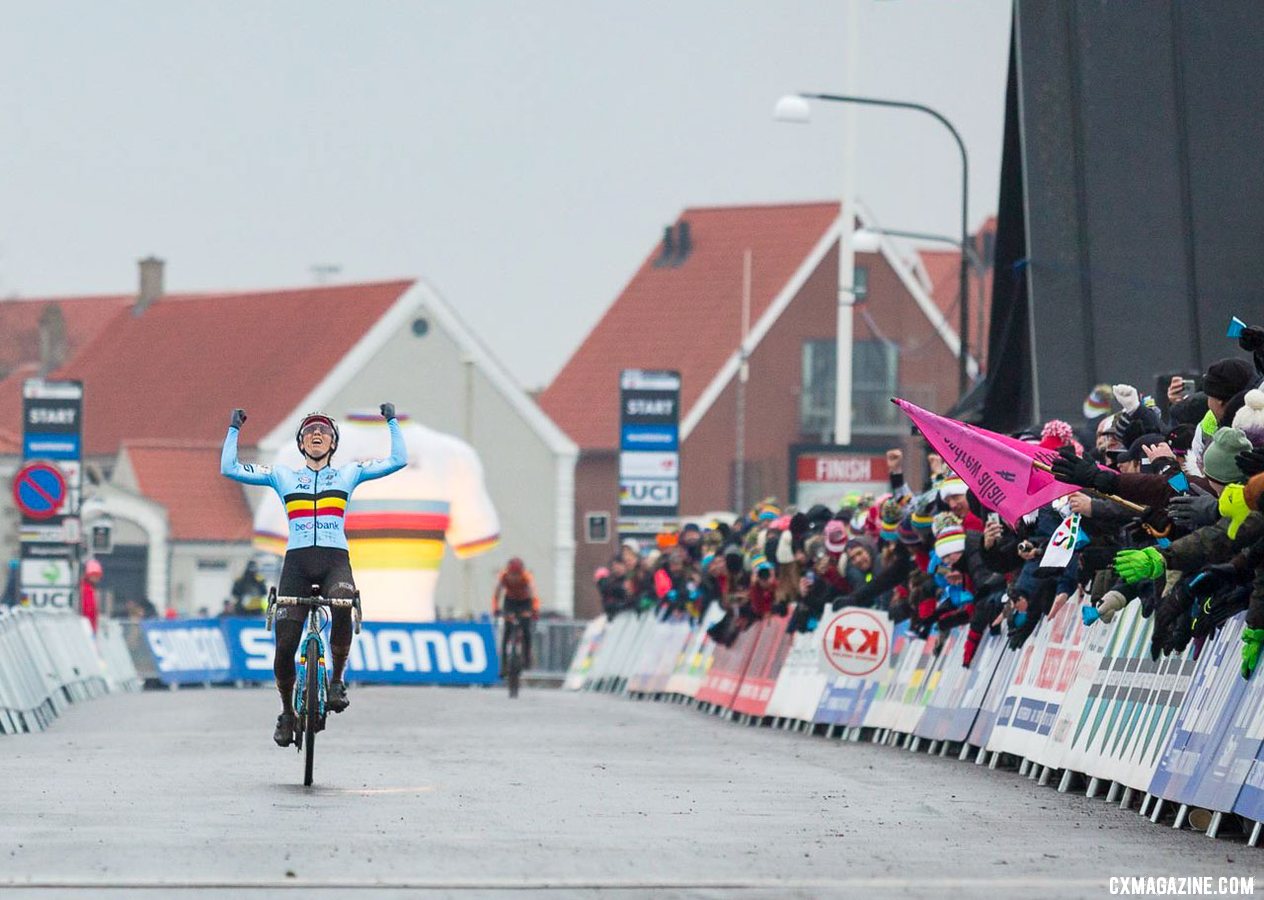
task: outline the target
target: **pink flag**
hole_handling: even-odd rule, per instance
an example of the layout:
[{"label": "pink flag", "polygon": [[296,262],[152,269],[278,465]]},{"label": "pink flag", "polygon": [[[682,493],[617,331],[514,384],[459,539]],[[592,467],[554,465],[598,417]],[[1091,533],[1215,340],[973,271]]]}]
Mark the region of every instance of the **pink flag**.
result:
[{"label": "pink flag", "polygon": [[1014,524],[1025,514],[1054,500],[1074,492],[1076,488],[1058,481],[1050,474],[1031,466],[1034,460],[1048,462],[1054,455],[1053,451],[932,413],[902,399],[893,398],[893,402],[911,419],[927,440],[986,507],[996,510],[1007,522]]}]

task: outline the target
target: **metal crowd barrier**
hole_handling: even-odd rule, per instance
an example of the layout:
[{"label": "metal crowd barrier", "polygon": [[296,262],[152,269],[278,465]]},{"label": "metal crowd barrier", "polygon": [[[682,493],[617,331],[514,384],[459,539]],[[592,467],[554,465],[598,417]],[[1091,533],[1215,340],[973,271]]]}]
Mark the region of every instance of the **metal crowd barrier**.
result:
[{"label": "metal crowd barrier", "polygon": [[135,664],[133,654],[128,642],[123,622],[112,619],[102,619],[99,623],[96,639],[98,652],[105,666],[106,674],[111,690],[119,690],[133,692],[141,690],[145,683]]},{"label": "metal crowd barrier", "polygon": [[71,703],[98,697],[110,691],[107,664],[99,654],[87,621],[73,612],[19,608],[0,608],[0,733],[16,733],[43,730]]},{"label": "metal crowd barrier", "polygon": [[[532,623],[532,669],[523,674],[527,680],[538,682],[560,682],[565,676],[582,638],[587,622],[569,619],[542,619]],[[503,635],[503,620],[497,623],[496,631],[497,651],[499,652]]]}]

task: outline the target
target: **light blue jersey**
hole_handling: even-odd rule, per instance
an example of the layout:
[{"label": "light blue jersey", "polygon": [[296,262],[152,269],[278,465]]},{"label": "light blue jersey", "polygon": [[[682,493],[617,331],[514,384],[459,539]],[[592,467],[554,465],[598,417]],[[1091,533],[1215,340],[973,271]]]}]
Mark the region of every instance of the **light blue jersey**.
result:
[{"label": "light blue jersey", "polygon": [[341,467],[327,466],[318,472],[306,467],[296,470],[287,467],[241,464],[238,460],[238,428],[229,427],[221,457],[221,474],[241,483],[271,486],[281,498],[286,510],[289,526],[288,550],[312,547],[348,549],[344,526],[345,513],[352,491],[360,482],[383,477],[405,467],[407,460],[405,443],[396,418],[388,420],[392,452],[388,458],[354,463]]}]

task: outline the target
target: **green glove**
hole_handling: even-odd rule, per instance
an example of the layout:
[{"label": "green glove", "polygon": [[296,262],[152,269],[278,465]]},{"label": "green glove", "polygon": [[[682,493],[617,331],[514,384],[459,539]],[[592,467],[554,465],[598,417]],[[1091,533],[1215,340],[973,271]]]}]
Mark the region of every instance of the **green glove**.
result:
[{"label": "green glove", "polygon": [[1258,664],[1261,650],[1261,646],[1264,642],[1264,628],[1253,629],[1245,628],[1242,634],[1242,667],[1241,671],[1243,679],[1249,679]]},{"label": "green glove", "polygon": [[1166,561],[1155,547],[1148,547],[1142,550],[1122,550],[1117,553],[1113,566],[1126,583],[1132,584],[1161,577],[1166,572]]}]

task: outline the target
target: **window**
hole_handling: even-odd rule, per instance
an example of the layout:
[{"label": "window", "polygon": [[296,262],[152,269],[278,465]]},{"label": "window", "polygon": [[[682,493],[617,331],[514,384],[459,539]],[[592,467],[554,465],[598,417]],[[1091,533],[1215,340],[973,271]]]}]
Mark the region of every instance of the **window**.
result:
[{"label": "window", "polygon": [[899,347],[895,343],[879,340],[856,341],[853,345],[853,384],[852,401],[853,433],[882,433],[899,432],[905,421],[896,406],[890,402],[890,398],[899,394],[898,362]]},{"label": "window", "polygon": [[[880,340],[858,340],[853,343],[852,433],[869,434],[899,433],[903,428],[902,417],[890,398],[898,395],[898,345]],[[836,370],[836,349],[834,340],[810,340],[803,343],[802,370],[802,388],[800,400],[800,430],[803,435],[819,437],[822,442],[828,442],[833,435]]]},{"label": "window", "polygon": [[586,513],[586,542],[602,544],[609,542],[609,534],[610,514],[606,512]]}]

